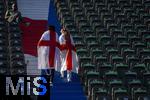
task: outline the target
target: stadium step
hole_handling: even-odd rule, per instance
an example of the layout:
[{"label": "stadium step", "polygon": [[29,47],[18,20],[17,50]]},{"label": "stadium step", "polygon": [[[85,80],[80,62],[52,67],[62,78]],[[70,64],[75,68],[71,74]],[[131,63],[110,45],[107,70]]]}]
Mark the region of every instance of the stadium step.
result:
[{"label": "stadium step", "polygon": [[[60,77],[60,73],[56,72],[55,71],[55,76],[53,86],[51,88],[50,95],[50,99],[53,100],[87,100],[87,99],[83,91],[83,89],[80,83],[80,81],[78,75],[74,73],[72,75],[72,80],[71,82],[67,82],[66,78],[62,78]],[[65,75],[66,77],[66,72]]]}]

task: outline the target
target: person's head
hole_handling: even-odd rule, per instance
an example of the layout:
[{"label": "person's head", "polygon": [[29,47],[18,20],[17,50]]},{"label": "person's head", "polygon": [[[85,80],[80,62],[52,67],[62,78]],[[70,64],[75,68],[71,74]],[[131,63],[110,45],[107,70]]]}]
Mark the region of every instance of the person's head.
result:
[{"label": "person's head", "polygon": [[55,27],[53,25],[49,25],[48,28],[50,31],[55,31]]},{"label": "person's head", "polygon": [[17,6],[14,2],[12,5],[12,10],[15,11],[17,10]]},{"label": "person's head", "polygon": [[62,27],[61,32],[62,34],[67,35],[69,34],[68,30],[64,27]]},{"label": "person's head", "polygon": [[62,27],[60,32],[62,33],[60,34],[64,34],[65,30],[65,27]]}]

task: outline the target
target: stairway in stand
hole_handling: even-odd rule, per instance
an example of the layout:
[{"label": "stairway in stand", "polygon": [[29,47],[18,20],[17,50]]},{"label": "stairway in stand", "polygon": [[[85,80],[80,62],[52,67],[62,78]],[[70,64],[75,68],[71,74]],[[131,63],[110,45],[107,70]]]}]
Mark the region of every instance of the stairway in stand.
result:
[{"label": "stairway in stand", "polygon": [[[81,86],[79,78],[77,74],[73,73],[72,76],[72,81],[68,83],[66,78],[60,78],[60,74],[59,72],[55,72],[54,82],[52,88],[51,86],[50,97],[51,99],[49,100],[87,100],[87,99],[83,91],[83,87]],[[60,34],[58,30],[60,30],[60,22],[58,21],[56,11],[53,0],[51,0],[49,8],[49,12],[48,23],[54,25],[55,25],[57,33]]]},{"label": "stairway in stand", "polygon": [[71,82],[67,82],[67,79],[66,78],[62,78],[60,77],[60,73],[56,72],[55,75],[53,86],[51,87],[50,96],[50,100],[87,100],[87,99],[83,91],[83,87],[81,86],[79,78],[77,74],[73,73],[72,76],[72,80]]}]

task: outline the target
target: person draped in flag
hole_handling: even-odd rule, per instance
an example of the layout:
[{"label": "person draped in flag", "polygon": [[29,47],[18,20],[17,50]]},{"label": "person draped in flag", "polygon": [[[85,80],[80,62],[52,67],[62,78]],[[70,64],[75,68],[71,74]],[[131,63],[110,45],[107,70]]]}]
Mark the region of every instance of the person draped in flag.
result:
[{"label": "person draped in flag", "polygon": [[67,71],[67,81],[70,82],[71,80],[71,76],[72,72],[78,73],[79,64],[78,62],[78,58],[76,52],[76,50],[73,39],[71,35],[68,30],[65,29],[67,28],[62,28],[61,31],[61,36],[59,37],[59,41],[61,49],[61,54],[60,52],[61,58],[61,69],[60,71],[62,79],[64,76],[64,71],[68,70]]},{"label": "person draped in flag", "polygon": [[51,25],[49,26],[49,30],[45,31],[41,37],[41,38],[38,43],[37,47],[38,51],[37,49],[38,53],[38,69],[41,69],[41,74],[44,75],[50,75],[51,79],[50,78],[51,82],[50,82],[51,84],[52,85],[54,77],[54,74],[55,70],[59,71],[61,63],[60,60],[60,54],[59,45],[60,47],[59,42],[58,35],[55,31],[55,27]]}]

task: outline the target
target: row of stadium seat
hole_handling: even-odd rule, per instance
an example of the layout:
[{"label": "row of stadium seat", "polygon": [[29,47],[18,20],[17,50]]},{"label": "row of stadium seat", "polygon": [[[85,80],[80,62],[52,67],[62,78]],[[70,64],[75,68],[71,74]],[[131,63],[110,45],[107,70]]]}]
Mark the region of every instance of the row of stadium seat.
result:
[{"label": "row of stadium seat", "polygon": [[149,85],[150,75],[150,31],[149,22],[150,18],[148,9],[149,7],[148,5],[149,1],[141,0],[128,0],[130,1],[122,0],[76,0],[58,1],[56,0],[55,3],[57,10],[58,17],[62,25],[66,26],[72,35],[77,49],[77,53],[79,57],[80,61],[80,71],[81,81],[85,88],[85,92],[89,98],[89,100],[102,100],[102,98],[106,98],[109,100],[118,100],[127,98],[133,100],[139,100],[137,99],[143,100],[145,97],[145,100],[149,98],[150,89]]},{"label": "row of stadium seat", "polygon": [[1,71],[0,69],[0,75],[7,74],[9,73],[9,66],[8,53],[8,49],[7,46],[8,48],[8,43],[7,38],[8,40],[7,35],[8,37],[7,31],[6,24],[4,20],[5,10],[4,2],[1,0],[0,3],[0,67]]},{"label": "row of stadium seat", "polygon": [[4,18],[5,13],[7,9],[7,6],[10,10],[11,9],[11,5],[17,1],[15,0],[4,0],[4,1],[2,0],[0,3],[0,9],[1,7],[0,11],[4,14],[1,14],[0,27],[1,31],[0,32],[0,52],[1,50],[0,57],[1,58],[0,61],[1,70],[0,74],[4,75],[6,74],[10,75],[11,73],[11,75],[18,74],[22,74],[26,72],[24,60],[24,58],[21,42],[21,32],[17,24],[18,23],[7,23],[5,19]]},{"label": "row of stadium seat", "polygon": [[[10,24],[9,25],[9,32],[8,30],[9,34],[9,38],[8,36],[9,40],[9,44],[10,60],[10,67],[12,71],[11,72],[12,75],[21,74],[26,74],[26,66],[25,62],[24,55],[22,47],[22,38],[21,31],[17,23],[12,23]],[[15,0],[10,2],[8,2],[9,8],[11,7],[12,3],[17,2],[16,0]]]}]

